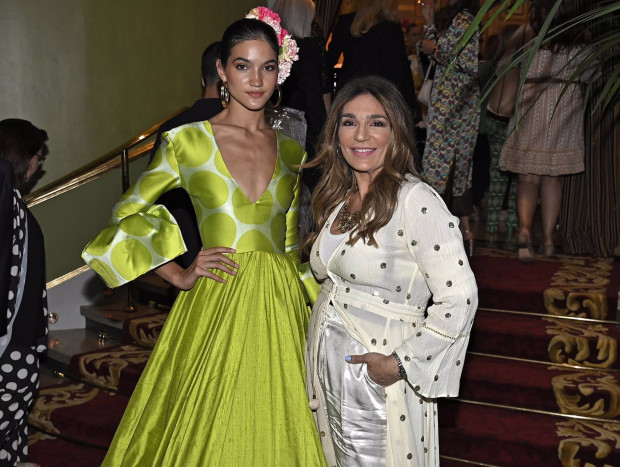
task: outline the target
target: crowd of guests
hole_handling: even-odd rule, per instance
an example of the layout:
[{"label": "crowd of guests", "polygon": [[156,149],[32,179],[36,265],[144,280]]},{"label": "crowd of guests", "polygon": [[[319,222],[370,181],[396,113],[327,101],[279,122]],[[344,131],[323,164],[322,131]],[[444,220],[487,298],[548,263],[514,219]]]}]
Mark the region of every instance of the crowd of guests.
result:
[{"label": "crowd of guests", "polygon": [[[477,304],[477,285],[467,258],[475,253],[471,221],[487,198],[487,231],[496,233],[503,209],[521,261],[533,261],[532,220],[540,197],[545,255],[555,254],[553,234],[561,198],[561,175],[583,171],[583,115],[579,85],[568,81],[578,67],[576,39],[557,35],[536,53],[516,103],[514,70],[506,68],[539,31],[553,1],[534,2],[529,23],[481,40],[477,31],[459,47],[477,12],[478,0],[451,0],[439,11],[431,0],[421,1],[424,24],[401,29],[393,1],[360,0],[356,12],[340,16],[327,48],[312,0],[277,0],[272,10],[260,6],[226,28],[220,41],[206,48],[202,64],[203,96],[190,109],[161,127],[147,168],[112,209],[111,223],[84,248],[83,258],[110,287],[118,287],[152,270],[181,291],[120,423],[103,465],[216,465],[420,465],[439,465],[437,398],[456,396]],[[19,188],[36,173],[45,157],[47,135],[28,122],[11,119],[0,122],[0,174],[18,185],[2,184],[2,213],[18,231],[2,230],[13,248],[3,250],[1,331],[0,358],[18,372],[2,374],[2,384],[20,393],[15,400],[0,396],[0,419],[20,408],[11,425],[0,423],[0,457],[26,462],[25,417],[38,381],[38,355],[45,332],[45,291],[41,294],[42,263],[31,264],[30,257],[42,258],[42,234],[21,200]],[[280,104],[305,113],[305,146],[267,123],[266,108]],[[428,107],[422,109],[416,98],[425,76],[434,79]],[[580,81],[594,80],[598,75],[590,68],[581,71]],[[566,7],[552,20],[558,22],[575,13]],[[340,62],[334,93],[330,69]],[[300,239],[300,218],[310,218]],[[6,141],[23,139],[18,151]]]}]

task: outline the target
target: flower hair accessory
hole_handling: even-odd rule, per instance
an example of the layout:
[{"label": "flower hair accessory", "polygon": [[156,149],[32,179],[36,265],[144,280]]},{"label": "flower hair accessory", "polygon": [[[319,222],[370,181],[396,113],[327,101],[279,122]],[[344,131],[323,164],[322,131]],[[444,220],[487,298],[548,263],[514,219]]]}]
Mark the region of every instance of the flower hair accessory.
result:
[{"label": "flower hair accessory", "polygon": [[255,7],[246,16],[246,18],[257,19],[264,22],[272,27],[275,31],[278,38],[279,49],[278,58],[278,76],[277,80],[278,86],[282,84],[290,74],[292,62],[298,60],[298,54],[299,50],[296,42],[286,29],[282,28],[280,24],[280,18],[278,14],[266,7]]}]

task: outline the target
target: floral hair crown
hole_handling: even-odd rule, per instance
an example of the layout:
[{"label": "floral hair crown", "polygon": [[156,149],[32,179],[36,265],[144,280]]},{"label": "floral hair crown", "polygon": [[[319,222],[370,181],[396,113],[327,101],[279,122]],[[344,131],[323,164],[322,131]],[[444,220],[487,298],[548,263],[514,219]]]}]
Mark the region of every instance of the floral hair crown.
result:
[{"label": "floral hair crown", "polygon": [[257,19],[264,22],[272,27],[275,31],[278,38],[279,49],[278,58],[278,75],[277,82],[280,86],[290,74],[292,62],[298,60],[298,54],[299,50],[296,42],[286,29],[282,28],[280,24],[280,18],[278,14],[266,7],[255,7],[246,16],[246,18]]}]

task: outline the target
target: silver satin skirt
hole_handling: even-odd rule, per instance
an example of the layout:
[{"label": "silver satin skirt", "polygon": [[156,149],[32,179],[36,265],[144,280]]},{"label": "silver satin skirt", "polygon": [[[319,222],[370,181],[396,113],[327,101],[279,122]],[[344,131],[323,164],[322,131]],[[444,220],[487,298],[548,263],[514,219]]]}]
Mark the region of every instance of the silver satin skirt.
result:
[{"label": "silver satin skirt", "polygon": [[354,467],[381,466],[386,465],[387,422],[385,390],[369,378],[366,365],[350,364],[345,361],[345,356],[366,354],[368,350],[349,335],[333,306],[329,304],[322,321],[318,349],[318,375],[324,394],[331,432],[338,466]]}]

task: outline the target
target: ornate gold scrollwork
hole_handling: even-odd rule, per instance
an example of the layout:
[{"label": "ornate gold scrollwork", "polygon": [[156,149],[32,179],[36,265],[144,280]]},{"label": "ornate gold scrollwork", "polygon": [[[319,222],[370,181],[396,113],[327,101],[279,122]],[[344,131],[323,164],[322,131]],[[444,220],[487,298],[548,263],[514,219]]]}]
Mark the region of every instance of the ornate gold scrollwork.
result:
[{"label": "ornate gold scrollwork", "polygon": [[552,384],[557,403],[563,413],[575,415],[613,419],[620,415],[620,387],[614,375],[607,372],[598,372],[584,371],[580,372],[573,372],[557,376],[552,379]]},{"label": "ornate gold scrollwork", "polygon": [[[125,345],[114,351],[105,351],[86,354],[81,357],[78,362],[80,371],[86,381],[114,390],[118,389],[121,371],[130,363],[138,364],[146,362],[151,355],[151,351],[139,348],[129,345]],[[96,371],[89,371],[89,365],[93,366]]]},{"label": "ornate gold scrollwork", "polygon": [[[608,457],[611,452],[620,448],[620,424],[602,423],[598,423],[583,421],[565,421],[556,424],[558,437],[568,438],[560,441],[558,448],[558,455],[563,466],[595,466],[612,467],[612,464],[605,463],[604,459]],[[591,446],[596,447],[595,459],[591,459],[592,461],[597,460],[596,465],[588,460],[580,458],[580,448]]]},{"label": "ornate gold scrollwork", "polygon": [[596,368],[611,368],[617,360],[617,349],[618,343],[615,338],[608,336],[606,326],[597,324],[568,323],[570,322],[549,319],[544,320],[554,324],[548,327],[546,333],[554,336],[549,343],[548,348],[549,358],[555,363],[581,365]]}]

